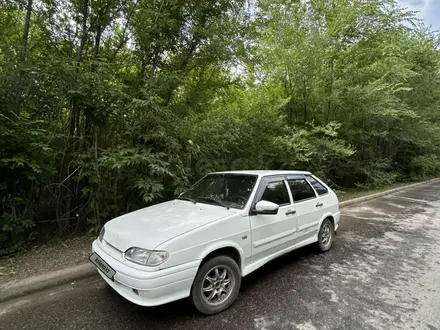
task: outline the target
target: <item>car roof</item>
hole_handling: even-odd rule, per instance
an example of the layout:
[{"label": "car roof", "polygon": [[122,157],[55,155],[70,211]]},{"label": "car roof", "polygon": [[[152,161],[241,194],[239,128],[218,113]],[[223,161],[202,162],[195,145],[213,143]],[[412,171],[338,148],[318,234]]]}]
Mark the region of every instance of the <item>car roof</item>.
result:
[{"label": "car roof", "polygon": [[263,176],[278,175],[284,175],[301,174],[299,175],[306,174],[311,174],[311,173],[307,171],[287,170],[241,170],[239,171],[233,171],[213,172],[216,174],[240,174],[257,175],[261,177]]}]

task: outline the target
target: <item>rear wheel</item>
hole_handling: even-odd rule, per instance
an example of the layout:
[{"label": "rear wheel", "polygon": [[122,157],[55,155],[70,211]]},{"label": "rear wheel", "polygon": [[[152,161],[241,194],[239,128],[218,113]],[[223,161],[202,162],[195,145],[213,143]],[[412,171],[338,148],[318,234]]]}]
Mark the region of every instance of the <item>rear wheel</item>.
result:
[{"label": "rear wheel", "polygon": [[239,268],[235,261],[228,256],[217,256],[203,263],[196,276],[191,291],[191,300],[194,305],[201,313],[209,315],[221,312],[228,308],[235,300],[238,295],[241,283],[241,276]]},{"label": "rear wheel", "polygon": [[334,228],[331,220],[329,219],[325,219],[322,224],[318,234],[318,246],[321,252],[327,252],[331,248],[333,240],[334,232]]}]

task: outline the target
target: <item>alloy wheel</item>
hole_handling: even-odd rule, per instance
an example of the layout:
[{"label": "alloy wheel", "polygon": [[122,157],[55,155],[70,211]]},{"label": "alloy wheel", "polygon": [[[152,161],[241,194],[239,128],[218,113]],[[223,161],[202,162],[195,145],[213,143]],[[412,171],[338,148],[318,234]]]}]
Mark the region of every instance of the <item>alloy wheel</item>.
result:
[{"label": "alloy wheel", "polygon": [[233,290],[235,283],[235,279],[234,274],[228,266],[224,265],[219,265],[210,269],[206,274],[203,281],[201,289],[202,293],[202,297],[206,304],[212,306],[216,306],[221,304],[225,302],[230,296]]},{"label": "alloy wheel", "polygon": [[330,245],[331,244],[332,234],[330,224],[326,223],[325,223],[322,228],[321,233],[321,242],[324,247],[326,247]]}]

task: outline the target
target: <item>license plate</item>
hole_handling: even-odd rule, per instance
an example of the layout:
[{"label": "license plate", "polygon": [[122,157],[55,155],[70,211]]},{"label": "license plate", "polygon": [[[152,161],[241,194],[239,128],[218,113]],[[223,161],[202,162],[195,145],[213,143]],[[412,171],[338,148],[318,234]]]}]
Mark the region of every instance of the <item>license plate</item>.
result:
[{"label": "license plate", "polygon": [[93,253],[89,259],[94,265],[106,275],[109,279],[114,280],[114,275],[116,274],[115,270],[108,265],[97,253]]}]

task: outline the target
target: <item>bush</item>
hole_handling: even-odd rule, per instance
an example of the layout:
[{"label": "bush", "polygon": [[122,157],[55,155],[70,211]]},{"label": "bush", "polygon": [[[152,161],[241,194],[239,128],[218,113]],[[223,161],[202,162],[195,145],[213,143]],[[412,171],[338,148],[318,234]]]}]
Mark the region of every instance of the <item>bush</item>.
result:
[{"label": "bush", "polygon": [[370,189],[393,184],[399,179],[400,175],[398,172],[393,171],[389,161],[387,160],[382,160],[380,161],[376,161],[369,164],[360,166],[359,170],[362,181],[355,184],[360,188]]},{"label": "bush", "polygon": [[14,113],[0,114],[0,218],[1,222],[0,229],[0,255],[14,252],[20,250],[25,246],[27,230],[34,226],[33,215],[33,207],[38,207],[37,203],[38,193],[36,186],[45,182],[50,171],[51,150],[48,145],[47,132],[43,128],[44,122],[40,120],[32,120],[27,112],[23,111],[18,115]]},{"label": "bush", "polygon": [[23,218],[18,218],[10,214],[4,214],[0,219],[2,224],[0,228],[0,256],[5,255],[19,251],[25,248],[27,241],[26,243],[27,230],[35,226],[35,222],[31,219]]},{"label": "bush", "polygon": [[414,179],[423,179],[440,175],[440,156],[435,154],[429,154],[427,155],[417,156],[412,159],[409,167],[411,171],[411,177]]}]

